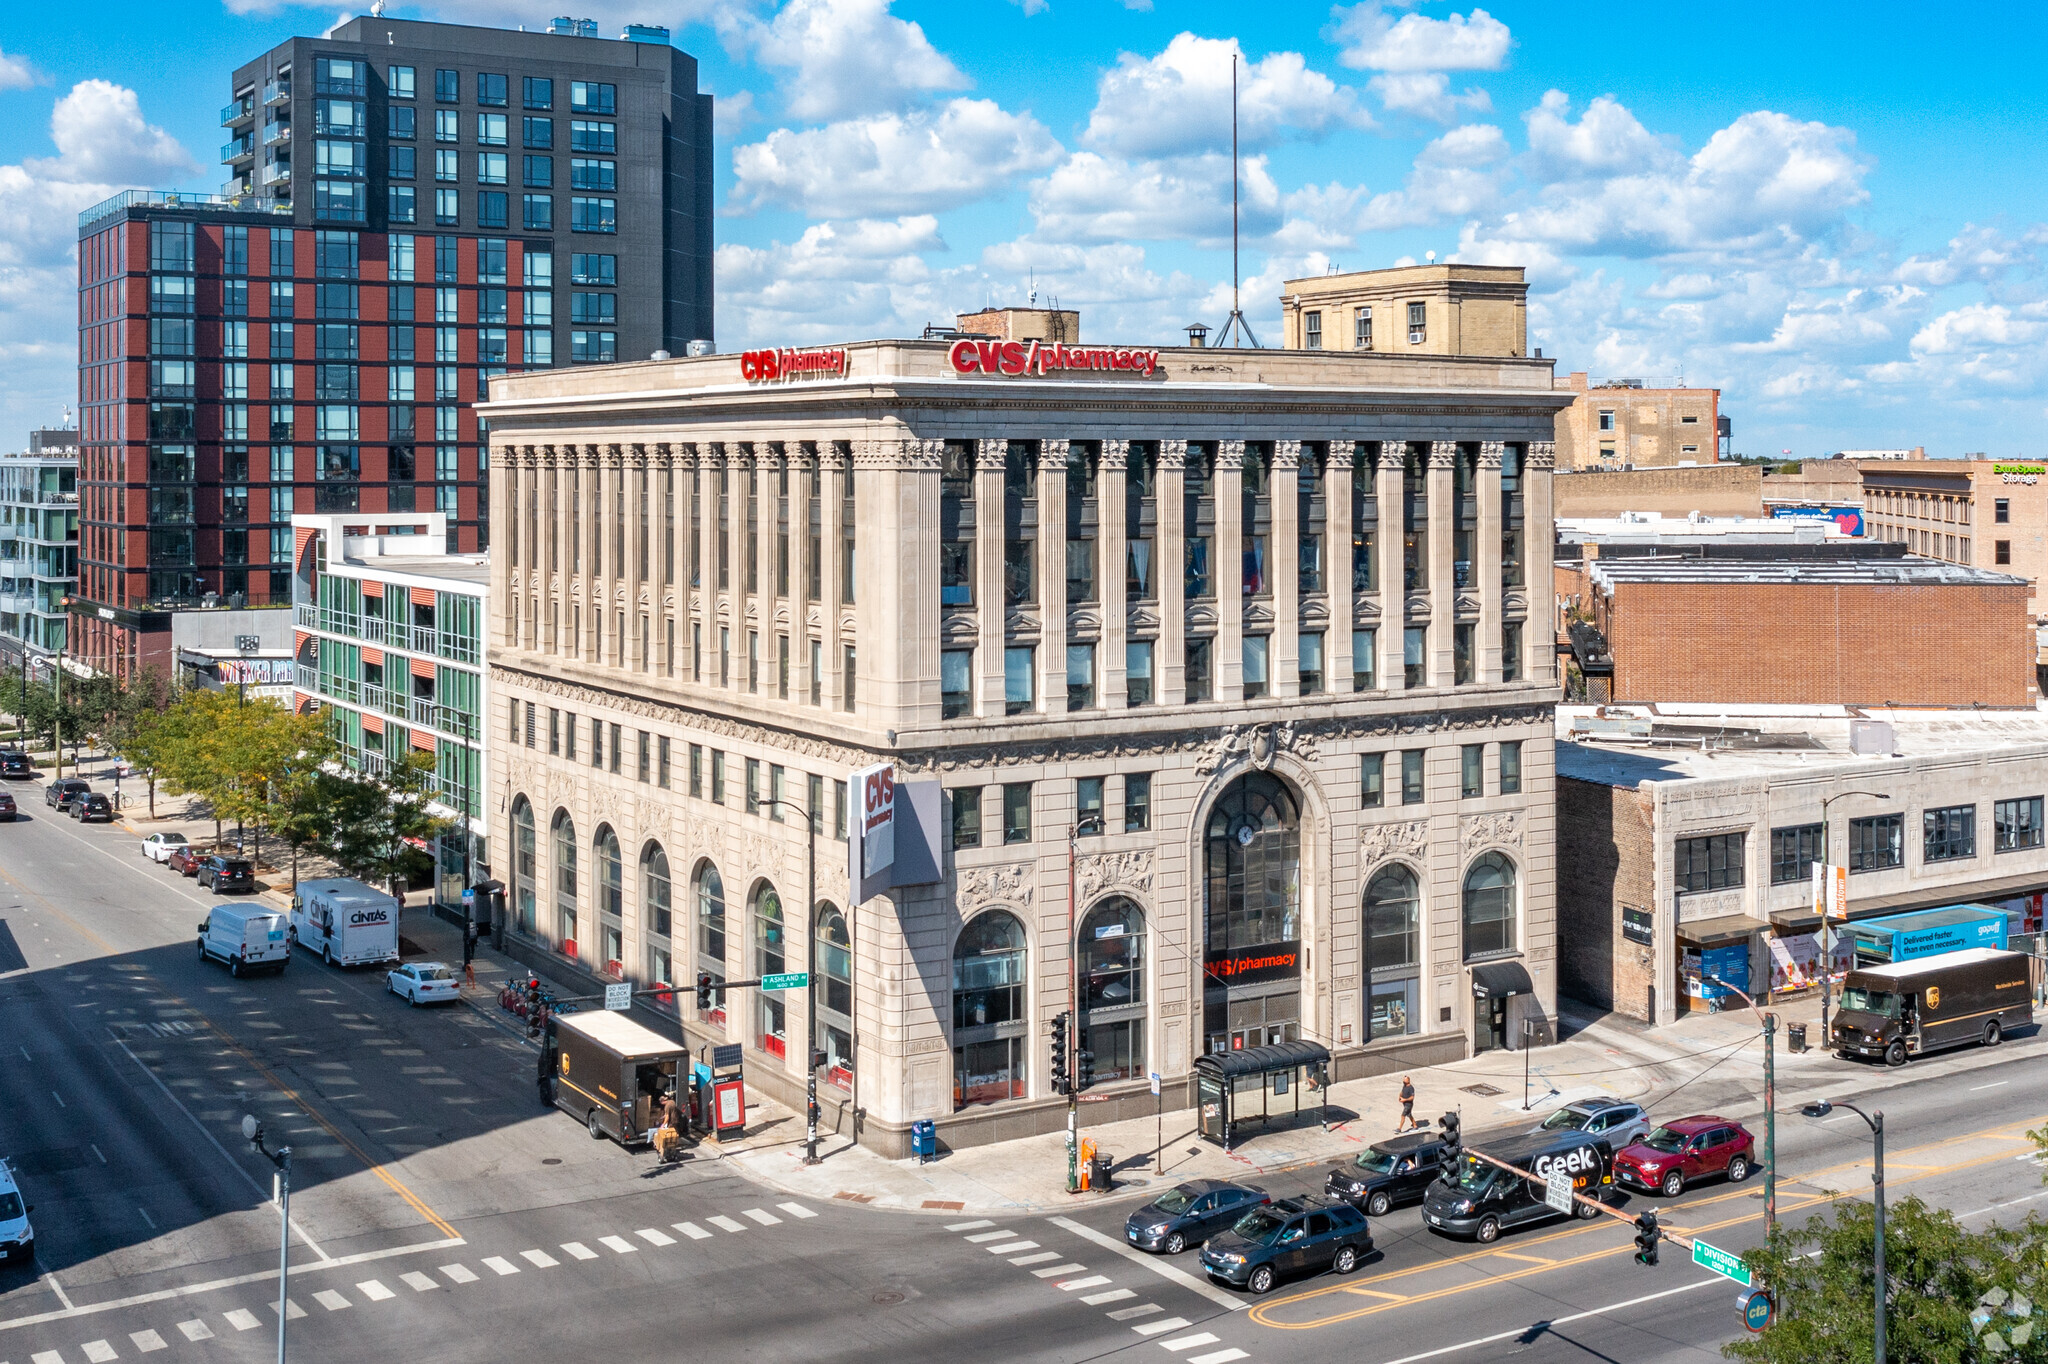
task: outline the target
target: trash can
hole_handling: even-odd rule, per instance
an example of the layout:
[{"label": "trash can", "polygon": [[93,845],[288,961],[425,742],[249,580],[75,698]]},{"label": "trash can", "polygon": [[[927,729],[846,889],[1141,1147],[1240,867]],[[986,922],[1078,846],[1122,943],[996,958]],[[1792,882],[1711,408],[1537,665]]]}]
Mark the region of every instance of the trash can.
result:
[{"label": "trash can", "polygon": [[914,1120],[911,1126],[911,1141],[913,1154],[920,1165],[936,1157],[936,1132],[934,1120]]},{"label": "trash can", "polygon": [[1093,1155],[1089,1169],[1088,1187],[1091,1192],[1107,1192],[1113,1188],[1112,1167],[1114,1159],[1112,1155],[1098,1149]]},{"label": "trash can", "polygon": [[1788,1049],[1794,1053],[1803,1053],[1808,1049],[1807,1036],[1807,1025],[1803,1023],[1789,1023],[1787,1029]]}]

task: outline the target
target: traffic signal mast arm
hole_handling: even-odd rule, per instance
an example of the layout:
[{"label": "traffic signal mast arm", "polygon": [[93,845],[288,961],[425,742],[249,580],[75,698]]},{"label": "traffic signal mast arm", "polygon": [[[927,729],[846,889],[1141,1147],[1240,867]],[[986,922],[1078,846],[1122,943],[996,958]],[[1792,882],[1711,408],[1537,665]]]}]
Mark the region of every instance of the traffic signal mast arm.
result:
[{"label": "traffic signal mast arm", "polygon": [[[1547,1185],[1547,1177],[1529,1172],[1480,1152],[1461,1148],[1462,1155],[1484,1162],[1540,1186]],[[1637,1226],[1637,1219],[1596,1199],[1574,1191],[1572,1196],[1575,1203],[1589,1204],[1605,1215],[1633,1228]],[[1660,1225],[1661,1238],[1682,1246],[1690,1252],[1693,1242],[1689,1236]]]}]

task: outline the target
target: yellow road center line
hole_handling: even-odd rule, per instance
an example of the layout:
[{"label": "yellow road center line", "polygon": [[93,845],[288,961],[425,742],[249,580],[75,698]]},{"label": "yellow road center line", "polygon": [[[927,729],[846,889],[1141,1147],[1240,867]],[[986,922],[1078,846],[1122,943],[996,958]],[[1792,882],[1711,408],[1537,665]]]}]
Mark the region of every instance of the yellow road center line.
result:
[{"label": "yellow road center line", "polygon": [[1492,1254],[1498,1258],[1504,1258],[1548,1265],[1557,1263],[1554,1259],[1506,1251],[1496,1251]]},{"label": "yellow road center line", "polygon": [[1348,1286],[1344,1291],[1357,1295],[1387,1299],[1394,1302],[1401,1302],[1406,1301],[1406,1295],[1387,1293],[1358,1286]]}]

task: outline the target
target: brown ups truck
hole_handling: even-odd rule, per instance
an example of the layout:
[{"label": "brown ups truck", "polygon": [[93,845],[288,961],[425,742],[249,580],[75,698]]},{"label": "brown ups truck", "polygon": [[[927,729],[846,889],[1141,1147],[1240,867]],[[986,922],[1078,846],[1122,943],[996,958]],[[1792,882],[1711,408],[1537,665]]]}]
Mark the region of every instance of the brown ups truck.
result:
[{"label": "brown ups truck", "polygon": [[1885,965],[1851,970],[1846,977],[1830,1040],[1838,1055],[1881,1058],[1891,1066],[1903,1066],[1910,1056],[1973,1043],[1995,1046],[2009,1030],[2032,1024],[2030,958],[2025,954],[1986,948],[1971,948]]},{"label": "brown ups truck", "polygon": [[677,1080],[689,1063],[687,1049],[635,1022],[618,1011],[553,1016],[548,1021],[541,1062],[543,1100],[582,1120],[593,1138],[609,1137],[625,1145],[646,1145],[659,1122],[662,1098],[676,1094]]}]

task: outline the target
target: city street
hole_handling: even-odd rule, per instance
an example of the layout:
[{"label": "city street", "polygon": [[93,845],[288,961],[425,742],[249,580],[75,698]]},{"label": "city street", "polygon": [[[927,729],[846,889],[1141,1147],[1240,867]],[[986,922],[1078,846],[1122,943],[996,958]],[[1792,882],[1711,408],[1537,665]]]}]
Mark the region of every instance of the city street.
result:
[{"label": "city street", "polygon": [[[268,1163],[240,1137],[245,1112],[294,1149],[292,1351],[300,1359],[502,1360],[509,1350],[595,1350],[630,1359],[689,1349],[739,1357],[1094,1359],[1114,1354],[1199,1361],[1467,1358],[1707,1360],[1739,1329],[1731,1285],[1691,1266],[1673,1245],[1655,1270],[1633,1264],[1629,1229],[1614,1221],[1551,1223],[1482,1247],[1432,1235],[1409,1206],[1374,1223],[1377,1251],[1354,1275],[1293,1282],[1256,1301],[1203,1282],[1191,1253],[1167,1262],[1126,1248],[1120,1224],[1142,1193],[1019,1218],[895,1212],[778,1192],[743,1177],[708,1150],[663,1171],[533,1104],[530,1049],[468,1006],[413,1011],[384,991],[382,973],[334,971],[303,955],[283,975],[239,980],[194,957],[193,930],[212,897],[141,856],[129,832],[43,817],[38,788],[22,785],[24,819],[0,830],[0,1021],[8,1054],[0,1147],[36,1208],[37,1262],[0,1271],[0,1360],[17,1364],[140,1358],[269,1358],[274,1353],[277,1234]],[[2012,1060],[1886,1090],[1892,1195],[2017,1216],[2044,1195],[2023,1131],[2040,1122],[2040,1057]],[[1819,1123],[1781,1116],[1779,1215],[1797,1221],[1838,1191],[1868,1191],[1868,1133],[1851,1114]],[[1670,1204],[1666,1223],[1737,1250],[1761,1238],[1762,1180],[1704,1185]],[[1321,1166],[1259,1179],[1275,1195],[1321,1188]],[[1869,1071],[1844,1067],[1844,1098]]]}]

